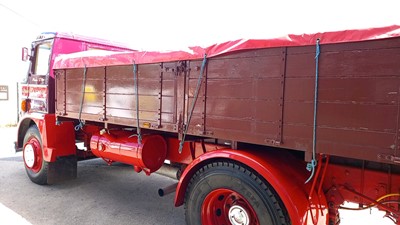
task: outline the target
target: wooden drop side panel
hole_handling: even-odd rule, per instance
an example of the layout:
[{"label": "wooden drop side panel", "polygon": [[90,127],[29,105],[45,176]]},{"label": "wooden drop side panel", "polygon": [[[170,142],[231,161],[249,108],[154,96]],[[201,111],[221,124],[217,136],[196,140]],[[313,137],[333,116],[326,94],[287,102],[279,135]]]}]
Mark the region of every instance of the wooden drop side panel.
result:
[{"label": "wooden drop side panel", "polygon": [[[56,111],[57,115],[61,115],[79,119],[79,115],[81,111],[81,119],[90,120],[99,120],[103,114],[103,89],[104,75],[105,67],[100,67],[98,68],[92,68],[86,72],[86,79],[84,79],[84,69],[81,68],[77,69],[71,69],[63,71],[56,71],[57,94],[56,97],[57,98]],[[82,92],[86,93],[82,99]]]},{"label": "wooden drop side panel", "polygon": [[[133,65],[126,65],[105,67],[87,68],[86,79],[84,79],[84,68],[61,70],[57,70],[57,106],[56,111],[58,116],[77,119],[81,110],[81,119],[88,121],[92,121],[137,127],[137,108],[139,115],[139,123],[141,127],[151,129],[170,131],[177,131],[178,127],[179,117],[185,116],[185,83],[186,75],[176,71],[177,62],[169,63],[137,65],[138,102],[137,104],[133,69]],[[83,95],[83,101],[81,105],[82,97]]]},{"label": "wooden drop side panel", "polygon": [[135,83],[133,77],[133,65],[123,66],[107,67],[107,90],[106,94],[107,98],[107,102],[106,106],[107,110],[107,122],[111,123],[128,125],[132,126],[136,126],[136,121],[137,115],[136,110],[139,109],[139,117],[142,123],[146,123],[155,128],[159,127],[161,120],[161,94],[162,86],[160,80],[160,69],[159,65],[152,64],[150,65],[144,65],[137,69],[137,79],[139,98],[138,96],[139,102],[137,103],[136,98]]},{"label": "wooden drop side panel", "polygon": [[[204,130],[205,134],[223,139],[269,145],[279,144],[282,140],[282,126],[283,98],[286,48],[275,48],[271,49],[263,49],[227,55],[227,56],[213,58],[209,60],[207,70],[206,87],[201,90],[206,91],[206,96],[199,97],[195,115],[190,127],[195,130],[196,127],[205,126]],[[190,76],[194,78],[189,83],[189,89],[194,89],[199,73],[193,74],[193,69]],[[206,118],[200,118],[200,114],[201,108],[204,112],[201,116]],[[202,102],[206,102],[204,106],[200,106]]]},{"label": "wooden drop side panel", "polygon": [[395,156],[399,148],[398,140],[399,136],[399,113],[400,63],[400,38],[375,41],[330,45],[326,46],[321,57],[320,71],[321,79],[319,92],[320,94],[318,112],[318,147],[320,151],[329,154],[376,161],[381,161],[383,156]]},{"label": "wooden drop side panel", "polygon": [[[265,145],[276,145],[286,148],[311,152],[312,148],[313,119],[314,115],[315,59],[315,45],[304,47],[289,47],[285,49],[270,49],[251,51],[213,58],[209,61],[207,79],[207,129],[218,137]],[[399,124],[400,54],[400,38],[375,41],[326,45],[322,45],[319,61],[319,80],[317,118],[317,152],[346,157],[376,161],[381,161],[398,155]],[[283,108],[279,103],[283,99]],[[284,77],[279,76],[283,71]],[[282,123],[282,129],[278,128]]]},{"label": "wooden drop side panel", "polygon": [[[312,148],[315,72],[315,46],[259,49],[232,53],[208,59],[189,127],[188,134],[192,135],[237,141],[304,151],[310,155]],[[393,159],[399,156],[400,42],[399,38],[363,42],[321,45],[321,53],[319,59],[319,76],[317,130],[317,151],[333,155],[367,160],[394,163]],[[199,79],[201,60],[161,63],[138,65],[139,89],[139,115],[141,127],[155,130],[183,134],[183,124],[187,123]],[[133,83],[133,65],[88,68],[85,100],[82,109],[82,118],[86,120],[101,121],[105,117],[104,122],[136,127],[136,101]],[[57,114],[72,118],[78,118],[81,95],[83,69],[67,69],[64,75],[57,76]]]}]

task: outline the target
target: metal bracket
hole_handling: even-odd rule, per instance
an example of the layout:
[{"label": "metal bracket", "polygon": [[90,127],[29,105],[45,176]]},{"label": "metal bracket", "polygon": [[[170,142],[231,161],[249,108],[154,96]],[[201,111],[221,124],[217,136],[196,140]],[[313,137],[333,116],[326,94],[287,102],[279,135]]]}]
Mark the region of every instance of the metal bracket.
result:
[{"label": "metal bracket", "polygon": [[277,146],[281,145],[281,141],[272,139],[265,139],[264,142],[271,145]]},{"label": "metal bracket", "polygon": [[178,74],[186,72],[188,69],[187,65],[187,61],[178,61],[176,68],[176,71]]}]

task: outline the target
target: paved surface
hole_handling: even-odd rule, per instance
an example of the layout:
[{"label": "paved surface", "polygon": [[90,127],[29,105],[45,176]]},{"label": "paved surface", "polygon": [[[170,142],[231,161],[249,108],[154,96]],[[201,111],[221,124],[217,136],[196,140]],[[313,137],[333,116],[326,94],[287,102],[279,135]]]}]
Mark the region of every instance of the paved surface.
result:
[{"label": "paved surface", "polygon": [[160,224],[171,225],[185,225],[183,207],[175,208],[173,204],[173,194],[161,198],[157,194],[158,188],[172,184],[176,181],[155,174],[148,177],[143,174],[138,174],[133,171],[132,167],[121,164],[116,164],[112,166],[108,166],[100,159],[89,160],[78,163],[78,179],[59,184],[42,186],[32,183],[27,176],[24,168],[21,154],[14,155],[12,141],[13,137],[5,138],[13,135],[14,128],[0,128],[1,151],[0,158],[0,224],[5,225],[12,224],[53,225],[90,224],[102,225],[117,224],[122,225],[126,224],[135,225],[156,225]]}]

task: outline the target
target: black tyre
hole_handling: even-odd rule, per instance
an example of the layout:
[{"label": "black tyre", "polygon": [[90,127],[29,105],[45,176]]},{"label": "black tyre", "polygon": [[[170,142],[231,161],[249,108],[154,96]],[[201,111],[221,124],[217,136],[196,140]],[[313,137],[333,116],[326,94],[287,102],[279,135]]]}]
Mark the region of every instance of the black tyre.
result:
[{"label": "black tyre", "polygon": [[185,209],[186,223],[189,225],[289,225],[290,221],[281,201],[273,189],[256,174],[249,169],[235,162],[215,162],[205,166],[198,170],[191,180],[185,198]]},{"label": "black tyre", "polygon": [[41,136],[36,126],[31,126],[27,131],[25,137],[24,136],[23,155],[24,163],[27,174],[31,181],[35,183],[40,185],[47,184],[48,164],[43,157],[43,152],[42,141]]}]

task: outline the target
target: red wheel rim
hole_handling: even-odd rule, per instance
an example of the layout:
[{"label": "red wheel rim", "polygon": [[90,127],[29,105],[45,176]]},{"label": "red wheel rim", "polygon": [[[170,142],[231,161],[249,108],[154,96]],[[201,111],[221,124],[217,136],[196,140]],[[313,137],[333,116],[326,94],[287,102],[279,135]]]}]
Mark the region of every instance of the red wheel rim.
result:
[{"label": "red wheel rim", "polygon": [[201,214],[202,224],[207,225],[259,225],[259,222],[256,213],[254,209],[244,197],[240,194],[234,191],[227,189],[216,189],[208,194],[203,202],[201,210]]},{"label": "red wheel rim", "polygon": [[25,144],[23,154],[24,161],[26,168],[27,168],[35,173],[37,173],[41,170],[42,166],[43,159],[42,156],[42,150],[40,142],[35,138],[33,137]]}]

